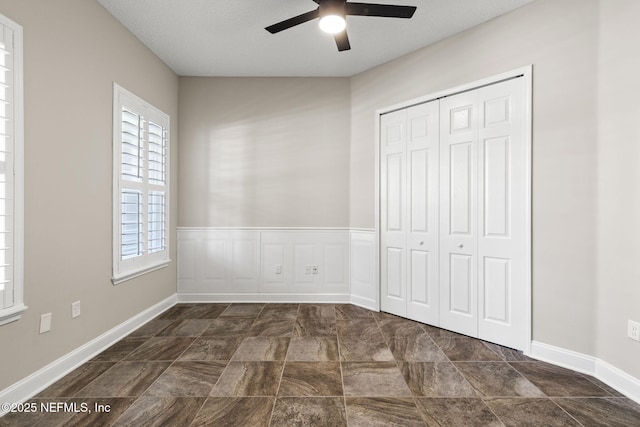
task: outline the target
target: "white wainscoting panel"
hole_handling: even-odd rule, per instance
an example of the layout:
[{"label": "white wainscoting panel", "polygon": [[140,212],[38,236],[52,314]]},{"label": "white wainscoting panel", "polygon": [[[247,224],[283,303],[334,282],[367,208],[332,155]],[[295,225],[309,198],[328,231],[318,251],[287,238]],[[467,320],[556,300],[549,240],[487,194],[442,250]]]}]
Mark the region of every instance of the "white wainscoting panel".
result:
[{"label": "white wainscoting panel", "polygon": [[244,230],[186,229],[178,231],[178,293],[257,293],[260,280],[260,235],[259,231]]},{"label": "white wainscoting panel", "polygon": [[379,291],[377,279],[377,263],[376,236],[374,231],[359,231],[352,230],[350,233],[350,282],[351,288],[350,297],[350,301],[354,304],[377,311],[379,310]]},{"label": "white wainscoting panel", "polygon": [[275,230],[261,232],[262,263],[263,279],[260,284],[259,293],[322,294],[349,294],[348,273],[348,231],[319,231]]},{"label": "white wainscoting panel", "polygon": [[[350,302],[350,229],[230,229],[208,228],[178,228],[178,293],[180,301],[227,301]],[[367,272],[372,278],[375,272]]]}]

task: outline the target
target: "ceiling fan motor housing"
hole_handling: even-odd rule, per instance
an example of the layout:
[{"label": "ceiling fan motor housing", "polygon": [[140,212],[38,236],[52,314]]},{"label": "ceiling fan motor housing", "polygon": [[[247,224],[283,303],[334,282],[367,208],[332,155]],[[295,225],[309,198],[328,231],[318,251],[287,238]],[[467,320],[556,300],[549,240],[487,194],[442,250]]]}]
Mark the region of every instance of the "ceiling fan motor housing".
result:
[{"label": "ceiling fan motor housing", "polygon": [[319,4],[319,14],[320,18],[331,15],[336,15],[345,18],[346,16],[346,0],[322,0]]}]

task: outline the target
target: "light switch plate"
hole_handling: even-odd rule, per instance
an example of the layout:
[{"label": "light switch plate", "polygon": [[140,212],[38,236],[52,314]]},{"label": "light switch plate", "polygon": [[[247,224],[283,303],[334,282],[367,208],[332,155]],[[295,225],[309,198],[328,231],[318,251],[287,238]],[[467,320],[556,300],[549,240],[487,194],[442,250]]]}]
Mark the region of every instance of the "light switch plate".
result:
[{"label": "light switch plate", "polygon": [[628,320],[628,338],[629,338],[636,341],[640,341],[640,323],[630,320]]},{"label": "light switch plate", "polygon": [[40,329],[40,334],[47,332],[51,330],[52,318],[52,313],[41,314]]},{"label": "light switch plate", "polygon": [[80,316],[81,312],[81,308],[80,301],[77,301],[72,303],[72,318],[76,318]]}]

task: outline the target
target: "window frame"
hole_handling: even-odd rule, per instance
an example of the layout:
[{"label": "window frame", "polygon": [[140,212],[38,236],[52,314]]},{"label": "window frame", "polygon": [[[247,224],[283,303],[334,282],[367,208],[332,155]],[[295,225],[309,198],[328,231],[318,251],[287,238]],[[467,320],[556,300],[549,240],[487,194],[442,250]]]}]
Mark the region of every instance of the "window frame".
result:
[{"label": "window frame", "polygon": [[[113,258],[112,284],[116,285],[147,273],[166,267],[171,262],[170,255],[170,116],[136,95],[114,82],[113,87]],[[122,176],[122,117],[124,107],[145,119],[147,130],[149,121],[161,126],[166,134],[164,149],[166,153],[164,185],[153,183],[149,176],[149,136],[141,138],[144,145],[142,149],[143,155],[142,177],[140,181],[124,180]],[[125,190],[139,190],[142,196],[141,215],[142,242],[144,246],[142,254],[123,259],[122,252],[122,198]],[[164,249],[150,253],[147,249],[149,232],[148,223],[150,215],[147,207],[149,203],[148,196],[157,191],[164,192],[165,201],[164,223]]]},{"label": "window frame", "polygon": [[12,287],[13,299],[13,305],[6,308],[0,308],[0,326],[20,319],[24,311],[28,308],[24,303],[24,103],[23,80],[23,27],[2,14],[0,14],[0,24],[10,29],[13,33],[13,47],[12,51],[13,61],[12,73],[13,81],[13,99],[11,104],[13,117],[12,132],[13,137],[12,141],[13,181],[13,240],[12,255],[13,283]]}]

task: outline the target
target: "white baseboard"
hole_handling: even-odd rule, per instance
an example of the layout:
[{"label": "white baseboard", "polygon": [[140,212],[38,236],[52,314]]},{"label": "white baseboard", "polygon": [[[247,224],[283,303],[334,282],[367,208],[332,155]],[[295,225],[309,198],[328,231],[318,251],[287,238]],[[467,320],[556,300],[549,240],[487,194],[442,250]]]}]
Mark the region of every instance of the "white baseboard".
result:
[{"label": "white baseboard", "polygon": [[636,378],[604,361],[598,359],[596,363],[596,367],[594,376],[605,383],[636,402],[640,404],[640,379]]},{"label": "white baseboard", "polygon": [[531,344],[531,352],[527,355],[533,358],[566,368],[593,376],[626,396],[640,404],[640,380],[598,358],[555,346],[539,342],[533,341]]},{"label": "white baseboard", "polygon": [[592,356],[587,355],[570,350],[536,341],[532,341],[531,346],[531,353],[527,356],[543,361],[551,363],[555,365],[591,375],[594,375],[596,364],[596,358]]},{"label": "white baseboard", "polygon": [[295,294],[287,293],[283,294],[267,293],[179,293],[178,296],[178,301],[184,303],[229,303],[233,302],[258,303],[350,303],[350,298],[349,294]]},{"label": "white baseboard", "polygon": [[[21,403],[43,390],[64,376],[140,327],[177,303],[178,299],[175,294],[147,309],[76,349],[0,392],[0,402]],[[6,413],[0,411],[0,417]]]},{"label": "white baseboard", "polygon": [[376,300],[371,299],[354,295],[350,295],[350,303],[370,310],[378,312],[379,308]]}]

